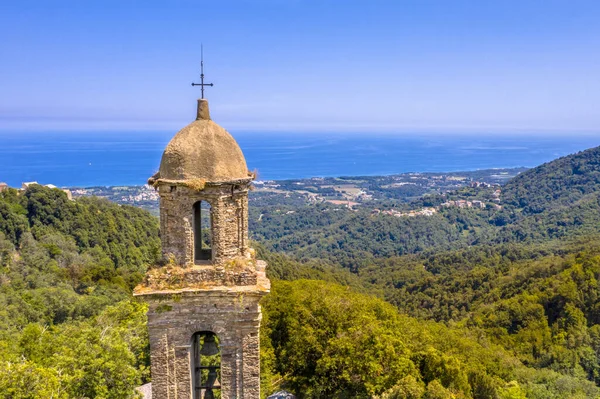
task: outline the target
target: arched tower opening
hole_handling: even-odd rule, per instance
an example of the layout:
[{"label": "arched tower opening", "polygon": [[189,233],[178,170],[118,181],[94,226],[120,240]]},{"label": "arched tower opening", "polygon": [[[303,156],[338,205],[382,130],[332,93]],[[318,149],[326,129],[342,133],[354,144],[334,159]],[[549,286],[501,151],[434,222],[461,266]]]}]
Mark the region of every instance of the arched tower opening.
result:
[{"label": "arched tower opening", "polygon": [[195,263],[212,260],[212,224],[211,205],[206,201],[198,201],[193,204],[194,236],[194,259]]},{"label": "arched tower opening", "polygon": [[193,392],[193,399],[221,399],[221,360],[220,341],[217,335],[209,331],[196,332],[192,337],[192,346],[193,354],[191,368]]}]

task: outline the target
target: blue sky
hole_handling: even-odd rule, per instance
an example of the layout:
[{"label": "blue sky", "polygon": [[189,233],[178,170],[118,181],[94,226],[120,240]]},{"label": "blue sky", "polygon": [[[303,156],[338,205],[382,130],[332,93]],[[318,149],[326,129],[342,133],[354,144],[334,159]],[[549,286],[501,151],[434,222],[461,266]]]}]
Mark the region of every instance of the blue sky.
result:
[{"label": "blue sky", "polygon": [[535,132],[561,134],[600,133],[600,2],[572,0],[416,0],[412,1],[390,0],[251,0],[42,1],[1,1],[0,7],[0,130],[106,129],[111,130],[177,129],[193,119],[199,90],[189,86],[199,75],[200,43],[204,43],[207,80],[216,84],[207,90],[213,119],[231,130],[331,131],[450,132],[496,133],[501,132]]}]

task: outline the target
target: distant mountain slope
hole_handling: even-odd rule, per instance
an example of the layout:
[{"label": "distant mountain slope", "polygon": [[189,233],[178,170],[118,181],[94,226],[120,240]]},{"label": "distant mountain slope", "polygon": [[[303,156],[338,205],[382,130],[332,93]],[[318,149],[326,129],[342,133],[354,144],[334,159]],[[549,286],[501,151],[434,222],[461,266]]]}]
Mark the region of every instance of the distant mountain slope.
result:
[{"label": "distant mountain slope", "polygon": [[600,192],[600,146],[554,160],[529,170],[510,180],[503,188],[503,199],[506,204],[522,209],[522,213],[526,215],[535,214],[559,207],[572,205],[583,199],[587,195]]},{"label": "distant mountain slope", "polygon": [[494,242],[521,241],[539,242],[544,240],[600,233],[600,146],[549,162],[527,171],[509,181],[503,188],[503,203],[505,210],[496,217],[497,224],[502,226]]},{"label": "distant mountain slope", "polygon": [[[442,207],[431,217],[396,217],[368,208],[358,208],[352,211],[345,209],[331,209],[327,204],[299,207],[284,213],[277,206],[260,208],[261,217],[250,221],[253,238],[263,243],[268,249],[285,253],[297,259],[325,259],[356,271],[378,258],[385,258],[407,254],[464,248],[471,246],[511,242],[535,242],[600,233],[600,146],[550,162],[526,171],[509,181],[502,189],[502,210],[489,206],[484,209],[449,207]],[[450,199],[472,200],[486,197],[484,192],[468,187],[449,194],[428,196],[411,204],[414,210],[438,205]],[[373,207],[384,209],[395,206],[381,202],[372,203]]]}]

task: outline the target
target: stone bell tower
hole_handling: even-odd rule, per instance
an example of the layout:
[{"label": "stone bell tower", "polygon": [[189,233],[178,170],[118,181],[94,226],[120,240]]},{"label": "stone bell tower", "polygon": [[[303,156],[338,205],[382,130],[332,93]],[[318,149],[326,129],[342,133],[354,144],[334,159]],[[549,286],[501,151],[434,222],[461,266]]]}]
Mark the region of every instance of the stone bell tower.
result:
[{"label": "stone bell tower", "polygon": [[259,330],[261,315],[259,300],[270,290],[270,283],[265,274],[266,263],[255,259],[254,252],[248,245],[248,192],[253,176],[248,170],[242,151],[229,133],[211,120],[207,100],[199,99],[196,120],[178,132],[167,146],[163,154],[159,171],[147,181],[157,189],[160,197],[160,226],[164,263],[149,270],[142,284],[135,288],[134,295],[141,297],[149,303],[148,322],[151,352],[152,392],[155,399],[260,399]]}]

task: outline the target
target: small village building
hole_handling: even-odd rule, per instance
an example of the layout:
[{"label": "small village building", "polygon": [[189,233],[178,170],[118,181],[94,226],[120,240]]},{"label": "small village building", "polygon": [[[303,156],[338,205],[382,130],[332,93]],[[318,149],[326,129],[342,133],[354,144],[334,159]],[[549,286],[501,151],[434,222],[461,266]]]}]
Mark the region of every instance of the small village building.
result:
[{"label": "small village building", "polygon": [[63,188],[64,189],[60,189],[66,194],[68,200],[73,200],[73,196],[71,190]]},{"label": "small village building", "polygon": [[148,321],[151,354],[152,398],[211,399],[220,395],[221,399],[260,399],[260,373],[259,330],[261,318],[260,300],[271,288],[265,273],[266,263],[255,258],[254,251],[249,247],[248,228],[248,192],[254,175],[249,172],[241,149],[229,133],[211,120],[207,100],[199,99],[196,120],[178,132],[165,148],[158,173],[147,182],[156,189],[160,197],[160,228],[164,261],[148,271],[144,280],[134,291],[134,295],[144,299],[149,304]]},{"label": "small village building", "polygon": [[480,208],[480,209],[484,209],[486,206],[486,205],[483,201],[477,200],[473,200],[472,203],[473,207]]},{"label": "small village building", "polygon": [[292,394],[286,391],[279,391],[267,397],[267,399],[296,399],[296,397]]},{"label": "small village building", "polygon": [[67,196],[68,199],[71,200],[73,199],[72,193],[69,189],[59,188],[56,185],[52,184],[46,184],[45,187],[53,189],[59,189],[64,192]]},{"label": "small village building", "polygon": [[31,185],[35,185],[40,184],[36,181],[31,181],[33,182],[23,182],[21,188],[23,190],[27,190]]},{"label": "small village building", "polygon": [[1,182],[0,183],[0,192],[7,190],[9,187],[7,183]]},{"label": "small village building", "polygon": [[[45,184],[44,187],[52,189],[58,189],[62,191],[66,194],[68,200],[72,200],[73,196],[71,190],[63,188],[58,188],[56,185],[52,184]],[[39,185],[39,183],[35,181],[31,182],[23,182],[21,188],[22,191],[26,191],[29,188],[34,185]]]},{"label": "small village building", "polygon": [[143,399],[152,399],[152,383],[148,383],[136,388],[136,391],[141,395]]}]

